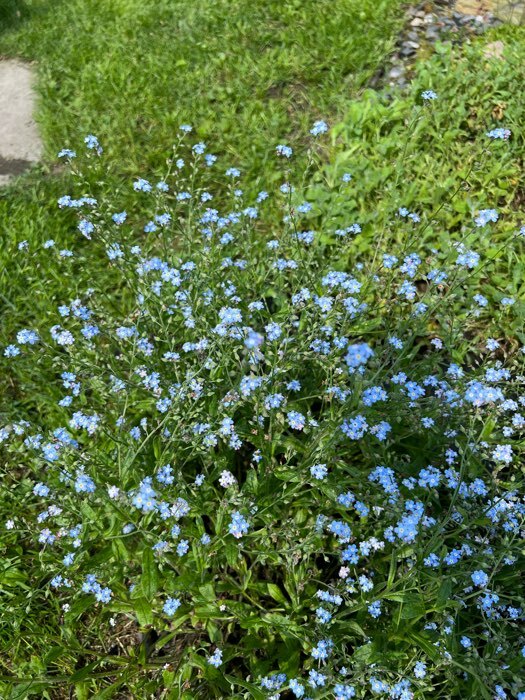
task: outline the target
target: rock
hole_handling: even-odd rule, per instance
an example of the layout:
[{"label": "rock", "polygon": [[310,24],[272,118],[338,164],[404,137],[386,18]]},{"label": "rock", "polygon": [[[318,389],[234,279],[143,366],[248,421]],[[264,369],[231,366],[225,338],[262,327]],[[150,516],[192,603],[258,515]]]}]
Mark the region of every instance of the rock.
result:
[{"label": "rock", "polygon": [[503,60],[504,43],[500,40],[497,40],[486,45],[483,51],[483,55],[488,58],[495,58]]},{"label": "rock", "polygon": [[487,4],[486,2],[482,2],[482,0],[457,0],[455,6],[457,11],[462,14],[477,15],[481,10],[482,6]]},{"label": "rock", "polygon": [[[525,0],[422,0],[417,4],[412,4],[405,9],[406,22],[405,28],[398,37],[396,44],[396,51],[387,65],[377,71],[371,81],[374,87],[387,84],[401,87],[407,85],[413,72],[414,59],[421,46],[432,50],[433,45],[440,41],[446,40],[455,45],[459,45],[471,36],[483,33],[487,28],[501,24],[501,20],[494,16],[491,11],[497,9],[498,14],[502,13],[501,4],[507,9],[511,7],[514,14],[517,8],[525,19]],[[485,57],[502,59],[503,48],[500,41],[487,46]]]},{"label": "rock", "polygon": [[396,81],[403,76],[405,72],[405,68],[401,65],[399,66],[395,66],[390,70],[388,74],[388,78],[391,80]]},{"label": "rock", "polygon": [[440,31],[438,27],[432,26],[426,30],[425,36],[427,40],[433,43],[436,43],[440,38]]}]

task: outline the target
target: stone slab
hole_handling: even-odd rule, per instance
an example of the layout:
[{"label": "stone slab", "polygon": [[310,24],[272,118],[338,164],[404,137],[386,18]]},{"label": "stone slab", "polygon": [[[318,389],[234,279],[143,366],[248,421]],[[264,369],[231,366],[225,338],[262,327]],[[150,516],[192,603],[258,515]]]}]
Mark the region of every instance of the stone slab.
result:
[{"label": "stone slab", "polygon": [[42,154],[42,142],[33,116],[35,104],[35,94],[33,88],[33,72],[30,66],[15,60],[0,60],[0,185],[4,184],[13,176],[21,173],[39,160]]}]

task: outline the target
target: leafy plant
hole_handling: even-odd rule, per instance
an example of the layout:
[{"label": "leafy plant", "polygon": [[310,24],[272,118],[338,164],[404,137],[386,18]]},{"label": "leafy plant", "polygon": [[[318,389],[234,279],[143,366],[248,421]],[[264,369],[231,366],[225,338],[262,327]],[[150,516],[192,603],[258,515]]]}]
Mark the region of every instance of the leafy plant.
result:
[{"label": "leafy plant", "polygon": [[[438,247],[423,234],[444,225],[441,211],[412,209],[384,200],[390,234],[364,253],[361,241],[369,232],[352,219],[341,224],[343,205],[360,184],[342,175],[322,197],[317,186],[298,185],[292,149],[285,143],[276,147],[280,183],[256,196],[244,195],[239,168],[220,169],[227,205],[216,205],[211,189],[219,166],[201,141],[187,143],[190,127],[183,126],[162,176],[128,183],[137,206],[123,210],[119,191],[110,197],[104,184],[89,192],[87,184],[107,182],[102,148],[96,136],[86,136],[87,154],[61,153],[71,167],[76,189],[57,200],[69,225],[70,246],[59,251],[51,238],[38,248],[22,243],[17,256],[24,267],[44,260],[60,280],[62,297],[37,325],[21,326],[5,341],[4,354],[21,398],[19,416],[0,430],[5,452],[4,499],[14,507],[6,525],[3,582],[6,617],[25,604],[28,619],[16,618],[18,640],[6,662],[30,676],[10,685],[14,697],[45,693],[66,680],[80,697],[117,697],[122,691],[174,698],[348,698],[375,695],[394,698],[520,696],[523,602],[518,591],[523,505],[517,456],[521,453],[523,356],[514,337],[483,336],[483,315],[512,318],[518,305],[502,284],[497,301],[483,295],[507,242],[495,249],[492,232],[500,227],[497,210],[478,206],[457,222],[456,243]],[[91,257],[106,257],[108,271],[79,286],[75,268],[88,270]],[[32,624],[35,609],[48,611],[45,656]],[[313,147],[305,157],[310,172],[317,170]],[[328,127],[318,120],[311,131],[319,139]]]}]

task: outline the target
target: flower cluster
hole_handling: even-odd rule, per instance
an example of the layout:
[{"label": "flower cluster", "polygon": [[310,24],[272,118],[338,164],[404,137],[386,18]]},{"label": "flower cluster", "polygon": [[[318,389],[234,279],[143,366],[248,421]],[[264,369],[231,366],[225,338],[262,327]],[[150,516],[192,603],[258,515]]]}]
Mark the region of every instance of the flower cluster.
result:
[{"label": "flower cluster", "polygon": [[[373,225],[363,222],[332,229],[333,215],[309,204],[307,192],[287,182],[249,197],[239,188],[237,167],[224,171],[225,204],[216,204],[207,182],[218,163],[205,144],[183,145],[191,129],[183,125],[177,151],[158,179],[137,178],[130,186],[138,201],[137,212],[124,212],[119,202],[64,195],[58,203],[71,218],[71,255],[104,256],[109,275],[94,275],[91,287],[80,291],[73,281],[49,318],[4,340],[4,355],[13,367],[27,355],[55,373],[41,379],[56,397],[56,410],[39,420],[26,414],[0,428],[7,462],[28,465],[25,478],[10,485],[24,494],[28,509],[9,522],[10,537],[29,538],[39,547],[42,573],[63,609],[66,625],[75,602],[82,601],[102,621],[125,615],[188,639],[177,647],[189,665],[177,664],[185,683],[207,681],[207,697],[224,697],[233,686],[272,698],[346,698],[487,697],[525,697],[518,670],[523,667],[523,602],[518,593],[520,542],[525,512],[518,467],[525,417],[521,354],[512,338],[480,338],[479,307],[492,308],[494,316],[514,311],[481,295],[492,264],[489,227],[497,225],[499,213],[491,208],[474,210],[459,244],[442,251],[425,245],[418,232],[427,215],[396,205],[391,225],[403,234],[403,243],[363,256],[354,241],[374,239]],[[85,141],[90,159],[103,158],[99,140],[90,135]],[[289,169],[293,150],[278,144],[276,154]],[[325,121],[317,121],[310,131],[315,138],[328,131]],[[422,99],[433,102],[436,93],[425,91]],[[56,254],[51,244],[42,254]]]}]

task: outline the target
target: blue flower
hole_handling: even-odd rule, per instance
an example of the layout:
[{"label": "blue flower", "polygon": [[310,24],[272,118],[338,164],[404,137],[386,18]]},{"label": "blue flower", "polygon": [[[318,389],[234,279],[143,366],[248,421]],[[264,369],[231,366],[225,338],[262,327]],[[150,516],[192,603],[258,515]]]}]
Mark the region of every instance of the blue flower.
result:
[{"label": "blue flower", "polygon": [[334,687],[334,700],[349,700],[355,697],[356,692],[354,686],[343,684],[336,684]]},{"label": "blue flower", "polygon": [[94,230],[94,226],[93,223],[86,219],[82,219],[79,223],[77,227],[80,232],[88,239],[91,239],[91,234]]},{"label": "blue flower", "polygon": [[325,480],[327,473],[327,469],[326,464],[317,464],[310,467],[310,472],[312,476],[316,479],[321,480]]},{"label": "blue flower", "polygon": [[314,122],[313,126],[310,131],[310,133],[314,136],[318,136],[327,132],[328,130],[328,126],[325,121],[321,120],[317,120],[319,121]]},{"label": "blue flower", "polygon": [[440,559],[439,558],[435,553],[431,553],[429,556],[424,559],[424,565],[427,567],[431,568],[435,568],[439,567],[440,563]]},{"label": "blue flower", "polygon": [[368,611],[370,615],[374,618],[378,618],[382,614],[381,611],[381,601],[375,601],[368,606]]},{"label": "blue flower", "polygon": [[472,573],[471,578],[473,582],[476,586],[483,587],[487,585],[489,578],[487,574],[481,570],[477,570]]},{"label": "blue flower", "polygon": [[282,329],[280,325],[274,322],[272,322],[264,327],[269,341],[273,341],[278,339],[282,334]]},{"label": "blue flower", "polygon": [[365,406],[371,406],[379,401],[383,401],[387,400],[388,396],[387,392],[383,388],[379,386],[374,386],[376,387],[371,387],[365,390],[362,395],[362,401]]},{"label": "blue flower", "polygon": [[75,490],[79,493],[85,492],[86,493],[93,493],[96,487],[94,481],[82,471],[78,471],[76,476],[75,485]]},{"label": "blue flower", "polygon": [[487,131],[487,136],[492,139],[495,140],[499,139],[504,140],[508,140],[511,135],[511,131],[512,130],[500,127],[497,127],[488,132]]},{"label": "blue flower", "polygon": [[124,223],[127,217],[127,213],[125,211],[121,211],[123,212],[112,214],[112,219],[115,224],[120,225]]},{"label": "blue flower", "polygon": [[188,552],[189,548],[189,544],[188,540],[182,540],[177,544],[176,551],[179,557],[183,556]]},{"label": "blue flower", "polygon": [[356,369],[364,365],[374,355],[374,351],[365,343],[358,343],[360,344],[348,345],[347,353],[345,360],[349,368]]},{"label": "blue flower", "polygon": [[36,331],[28,329],[23,329],[17,333],[17,342],[21,345],[28,344],[33,345],[38,343],[40,339],[38,334]]},{"label": "blue flower", "polygon": [[180,599],[176,598],[168,597],[163,606],[163,610],[165,614],[172,617],[181,605]]},{"label": "blue flower", "polygon": [[324,639],[319,641],[317,645],[312,649],[311,656],[315,659],[321,661],[326,661],[332,653],[333,648],[333,644],[332,640],[328,639]]},{"label": "blue flower", "polygon": [[88,149],[92,150],[96,150],[97,153],[100,154],[102,153],[102,148],[101,148],[97,137],[91,134],[85,137],[84,141]]},{"label": "blue flower", "polygon": [[513,461],[513,451],[511,445],[497,445],[492,452],[492,457],[495,461],[502,462],[509,464]]},{"label": "blue flower", "polygon": [[483,227],[490,222],[494,222],[494,223],[498,221],[499,215],[497,211],[493,209],[486,209],[484,210],[480,210],[474,220],[478,228],[479,227]]},{"label": "blue flower", "polygon": [[316,613],[316,619],[322,624],[327,624],[332,618],[332,617],[331,613],[321,606],[317,608]]},{"label": "blue flower", "polygon": [[223,663],[223,651],[217,648],[211,656],[209,656],[207,660],[209,664],[217,668]]},{"label": "blue flower", "polygon": [[297,380],[292,380],[287,384],[286,388],[290,391],[298,391],[301,389],[301,385],[299,381]]},{"label": "blue flower", "polygon": [[306,420],[304,415],[296,411],[289,411],[287,415],[288,422],[291,428],[297,430],[303,430]]},{"label": "blue flower", "polygon": [[281,393],[272,394],[267,396],[265,400],[265,407],[267,410],[279,408],[284,402],[284,397]]},{"label": "blue flower", "polygon": [[146,180],[142,178],[138,178],[133,184],[133,189],[136,191],[146,192],[150,192],[152,191],[152,187],[150,183]]},{"label": "blue flower", "polygon": [[243,537],[247,533],[249,528],[249,524],[245,517],[238,511],[234,511],[231,516],[231,521],[228,527],[229,531],[235,538],[239,539]]},{"label": "blue flower", "polygon": [[276,146],[276,151],[277,155],[283,156],[287,158],[290,158],[293,152],[291,148],[289,146],[280,144],[281,145]]},{"label": "blue flower", "polygon": [[301,698],[304,696],[305,690],[304,686],[295,679],[290,679],[289,683],[289,687],[290,691],[294,694],[296,698]]}]

